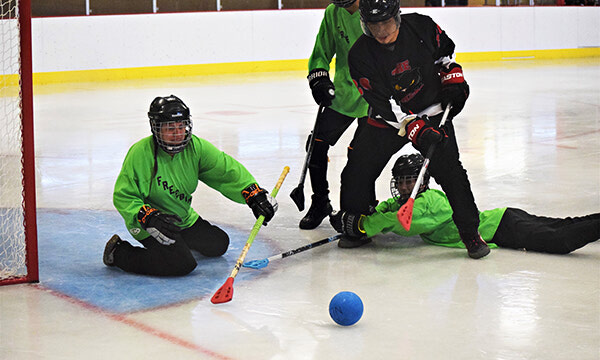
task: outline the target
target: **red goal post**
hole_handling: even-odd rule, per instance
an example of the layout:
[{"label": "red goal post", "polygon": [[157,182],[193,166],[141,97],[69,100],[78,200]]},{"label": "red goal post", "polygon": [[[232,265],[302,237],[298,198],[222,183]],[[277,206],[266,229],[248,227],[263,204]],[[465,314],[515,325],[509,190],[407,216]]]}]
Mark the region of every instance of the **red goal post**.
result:
[{"label": "red goal post", "polygon": [[0,285],[39,281],[37,247],[35,164],[33,118],[31,10],[31,0],[0,0],[1,5],[0,24],[0,36],[2,40],[2,51],[0,79]]}]

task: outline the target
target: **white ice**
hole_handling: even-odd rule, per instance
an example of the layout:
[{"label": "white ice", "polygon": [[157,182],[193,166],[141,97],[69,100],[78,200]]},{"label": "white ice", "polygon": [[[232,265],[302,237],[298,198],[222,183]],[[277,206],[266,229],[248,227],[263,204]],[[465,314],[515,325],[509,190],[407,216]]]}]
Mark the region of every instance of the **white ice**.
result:
[{"label": "white ice", "polygon": [[[565,257],[498,248],[481,261],[469,259],[465,251],[425,245],[417,238],[404,239],[386,234],[363,248],[344,250],[330,244],[272,263],[251,280],[235,282],[233,301],[219,305],[210,304],[210,296],[153,310],[121,314],[98,310],[79,300],[44,287],[44,273],[41,283],[0,287],[0,359],[467,359],[600,359],[600,242],[593,243]],[[269,241],[280,253],[335,234],[327,221],[311,232],[297,228],[301,215],[287,194],[297,185],[304,158],[304,142],[314,123],[316,109],[303,72],[216,76],[196,78],[41,86],[35,88],[35,114],[38,208],[113,210],[111,190],[129,145],[150,133],[146,112],[154,96],[177,95],[191,107],[195,134],[205,138],[243,163],[264,187],[271,188],[285,165],[292,169],[279,194],[279,211],[269,226],[262,229],[256,241]],[[472,94],[462,114],[454,120],[464,163],[480,210],[512,205],[538,215],[562,217],[600,212],[600,60],[596,59],[465,63],[464,69]],[[206,218],[249,231],[255,221],[248,208],[231,202],[209,188],[200,186],[194,197],[193,207]],[[328,315],[328,301],[340,290],[354,291],[361,297],[366,308],[362,319],[352,327],[337,326]],[[339,179],[354,126],[330,152],[329,180],[333,205],[339,208]],[[390,162],[376,185],[380,201],[389,197]],[[103,270],[101,245],[90,258]],[[308,200],[311,190],[308,178],[304,190]],[[95,234],[82,234],[81,242]],[[61,255],[40,253],[40,257]]]}]

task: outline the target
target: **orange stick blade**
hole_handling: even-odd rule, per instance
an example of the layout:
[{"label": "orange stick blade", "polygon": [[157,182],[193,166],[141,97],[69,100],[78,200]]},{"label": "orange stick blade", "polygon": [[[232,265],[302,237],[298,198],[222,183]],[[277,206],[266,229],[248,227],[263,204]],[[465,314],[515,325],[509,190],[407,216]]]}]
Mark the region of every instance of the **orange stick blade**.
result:
[{"label": "orange stick blade", "polygon": [[234,278],[230,276],[226,281],[216,292],[211,299],[212,304],[216,304],[223,303],[231,301],[233,296],[233,284]]},{"label": "orange stick blade", "polygon": [[410,198],[399,210],[397,214],[398,221],[402,224],[403,228],[407,231],[409,231],[411,226],[413,210],[414,202],[414,198]]}]

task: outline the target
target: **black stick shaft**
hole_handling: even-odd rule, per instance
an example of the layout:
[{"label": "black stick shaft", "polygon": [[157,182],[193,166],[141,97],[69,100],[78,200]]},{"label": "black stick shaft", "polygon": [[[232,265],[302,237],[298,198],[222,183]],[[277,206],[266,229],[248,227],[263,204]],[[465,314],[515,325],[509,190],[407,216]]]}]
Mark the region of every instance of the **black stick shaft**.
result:
[{"label": "black stick shaft", "polygon": [[317,115],[313,129],[310,135],[309,144],[305,158],[301,175],[298,187],[303,187],[305,180],[309,163],[311,158],[314,147],[315,139],[319,117],[322,112],[324,107],[320,105],[318,110]]},{"label": "black stick shaft", "polygon": [[312,248],[317,247],[336,240],[339,239],[340,235],[339,234],[329,238],[323,239],[292,250],[285,252],[280,255],[281,258],[285,258],[296,254]]}]

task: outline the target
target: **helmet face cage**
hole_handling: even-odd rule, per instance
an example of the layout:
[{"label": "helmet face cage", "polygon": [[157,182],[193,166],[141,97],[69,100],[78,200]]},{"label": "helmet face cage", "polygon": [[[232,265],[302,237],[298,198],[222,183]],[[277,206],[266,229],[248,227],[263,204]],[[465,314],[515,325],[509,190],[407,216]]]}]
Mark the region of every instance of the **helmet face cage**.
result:
[{"label": "helmet face cage", "polygon": [[355,0],[331,0],[332,3],[336,6],[343,8],[347,8],[349,7],[357,1]]},{"label": "helmet face cage", "polygon": [[[157,143],[164,151],[172,155],[179,153],[185,148],[191,139],[192,129],[192,123],[191,119],[186,119],[188,120],[162,122],[150,120],[152,132]],[[175,142],[164,140],[163,132],[172,133],[183,130],[184,130],[184,136],[182,140]]]},{"label": "helmet face cage", "polygon": [[[393,177],[390,181],[390,191],[392,196],[398,203],[403,204],[407,201],[410,196],[410,193],[406,194],[402,194],[400,190],[400,185],[409,182],[416,182],[418,175],[403,175],[401,176]],[[429,177],[428,173],[426,172],[424,180],[419,189],[417,194],[418,194],[428,189]]]},{"label": "helmet face cage", "polygon": [[[408,181],[416,181],[422,167],[424,160],[423,156],[417,153],[417,154],[402,155],[396,161],[392,169],[392,178],[390,182],[390,191],[394,199],[401,204],[407,201],[411,194],[401,194],[399,187],[402,184]],[[428,189],[429,181],[430,176],[428,172],[425,172],[423,181],[418,191],[420,193]]]},{"label": "helmet face cage", "polygon": [[[192,131],[192,122],[188,107],[177,96],[171,95],[167,97],[157,97],[151,104],[148,114],[153,135],[156,142],[164,151],[172,155],[181,152],[187,145],[191,139]],[[178,140],[169,139],[173,137],[177,138]]]},{"label": "helmet face cage", "polygon": [[401,21],[400,12],[401,14],[399,0],[361,0],[359,7],[361,26],[364,34],[372,38],[373,36],[366,23],[375,23],[384,21],[394,17],[399,29]]}]

